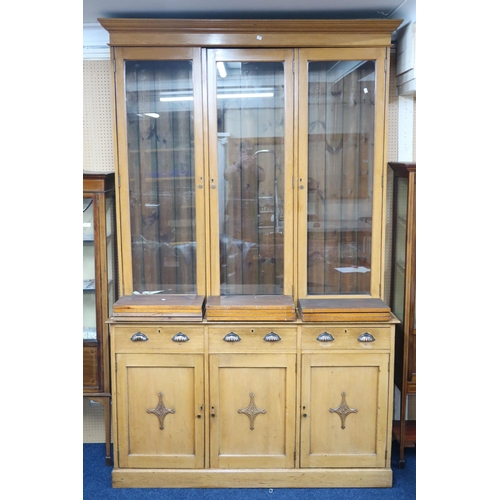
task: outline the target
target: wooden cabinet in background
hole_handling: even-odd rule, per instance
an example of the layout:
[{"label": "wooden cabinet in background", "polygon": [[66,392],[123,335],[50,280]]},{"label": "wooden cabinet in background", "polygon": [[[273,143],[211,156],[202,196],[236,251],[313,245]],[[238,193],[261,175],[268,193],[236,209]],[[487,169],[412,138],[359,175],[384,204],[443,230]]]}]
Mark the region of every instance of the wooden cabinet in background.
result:
[{"label": "wooden cabinet in background", "polygon": [[416,396],[416,163],[393,162],[389,164],[394,174],[392,237],[391,309],[400,321],[396,328],[396,334],[395,383],[401,394],[401,402],[399,419],[394,422],[394,436],[398,440],[400,448],[399,466],[404,468],[404,448],[416,446],[416,420],[406,420],[408,395]]},{"label": "wooden cabinet in background", "polygon": [[108,329],[106,323],[111,314],[113,304],[117,296],[116,263],[115,206],[114,173],[104,172],[83,172],[83,396],[99,403],[104,407],[106,450],[106,464],[111,465],[111,398],[109,358]]}]

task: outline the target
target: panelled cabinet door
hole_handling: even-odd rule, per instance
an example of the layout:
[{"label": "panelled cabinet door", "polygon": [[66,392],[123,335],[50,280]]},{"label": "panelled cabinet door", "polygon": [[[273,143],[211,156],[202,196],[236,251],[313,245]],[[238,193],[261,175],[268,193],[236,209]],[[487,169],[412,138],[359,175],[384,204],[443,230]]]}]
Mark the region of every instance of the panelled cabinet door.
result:
[{"label": "panelled cabinet door", "polygon": [[203,354],[117,354],[117,398],[115,410],[118,414],[118,452],[120,468],[204,468],[204,413]]},{"label": "panelled cabinet door", "polygon": [[301,444],[300,467],[385,467],[385,457],[387,438],[387,416],[389,400],[389,383],[388,376],[389,354],[379,353],[320,353],[316,354],[304,354],[302,358]]},{"label": "panelled cabinet door", "polygon": [[295,354],[218,354],[210,356],[210,375],[211,379],[210,398],[210,467],[223,469],[232,468],[294,468],[295,400]]}]

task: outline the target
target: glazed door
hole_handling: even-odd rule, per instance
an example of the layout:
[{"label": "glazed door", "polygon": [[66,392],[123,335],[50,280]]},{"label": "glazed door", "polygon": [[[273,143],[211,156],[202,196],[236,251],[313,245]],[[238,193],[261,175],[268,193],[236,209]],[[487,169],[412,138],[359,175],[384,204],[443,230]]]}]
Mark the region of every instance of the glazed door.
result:
[{"label": "glazed door", "polygon": [[94,392],[99,390],[101,386],[101,375],[99,359],[100,323],[99,308],[95,297],[101,295],[101,290],[99,278],[98,255],[100,230],[98,222],[99,208],[99,202],[104,202],[104,197],[100,197],[99,194],[86,194],[83,198],[83,314],[83,384],[84,392]]},{"label": "glazed door", "polygon": [[210,467],[223,469],[232,468],[246,469],[255,468],[294,468],[295,406],[295,354],[219,354],[210,356]]},{"label": "glazed door", "polygon": [[292,285],[293,239],[292,209],[293,97],[292,51],[287,49],[259,50],[218,49],[207,51],[208,57],[207,71],[208,81],[210,200],[211,213],[210,230],[213,235],[211,242],[211,295],[259,294],[290,295]]},{"label": "glazed door", "polygon": [[118,452],[120,468],[204,468],[204,407],[203,354],[117,354],[117,393],[116,410],[118,414]]},{"label": "glazed door", "polygon": [[201,49],[183,47],[174,49],[117,48],[115,52],[117,78],[116,93],[119,190],[118,195],[119,217],[120,267],[122,279],[122,295],[140,292],[205,294],[204,209],[204,184],[203,163]]},{"label": "glazed door", "polygon": [[389,354],[371,353],[325,353],[303,354],[302,359],[301,444],[300,467],[386,467],[387,422],[389,398]]},{"label": "glazed door", "polygon": [[386,81],[386,49],[300,49],[299,54],[299,134],[298,219],[299,297],[316,296],[367,296],[382,297],[382,237],[384,217],[383,180],[385,165],[383,154]]}]

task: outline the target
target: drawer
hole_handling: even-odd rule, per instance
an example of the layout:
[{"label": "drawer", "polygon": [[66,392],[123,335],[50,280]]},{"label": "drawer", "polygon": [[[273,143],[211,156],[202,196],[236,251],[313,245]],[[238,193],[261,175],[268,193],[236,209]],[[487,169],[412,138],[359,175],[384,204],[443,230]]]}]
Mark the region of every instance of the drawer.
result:
[{"label": "drawer", "polygon": [[296,352],[297,327],[283,327],[271,325],[262,326],[264,325],[253,326],[232,324],[225,326],[215,326],[209,327],[209,352],[216,352]]},{"label": "drawer", "polygon": [[114,339],[114,346],[115,352],[191,352],[204,352],[204,326],[162,325],[137,325],[110,325],[111,338]]},{"label": "drawer", "polygon": [[[324,325],[322,326],[302,326],[302,350],[343,350],[347,349],[366,350],[391,350],[392,331],[394,327],[390,326],[386,327],[371,326],[359,327],[344,327]],[[328,342],[329,335],[334,339]]]},{"label": "drawer", "polygon": [[97,347],[83,347],[83,388],[84,392],[98,392],[100,384],[99,367],[99,361],[98,348]]}]

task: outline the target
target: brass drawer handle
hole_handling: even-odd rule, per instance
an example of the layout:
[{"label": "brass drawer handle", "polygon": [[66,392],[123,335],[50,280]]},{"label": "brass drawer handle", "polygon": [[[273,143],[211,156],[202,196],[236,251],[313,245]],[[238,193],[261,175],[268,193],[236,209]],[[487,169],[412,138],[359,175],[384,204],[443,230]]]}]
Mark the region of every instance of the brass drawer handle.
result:
[{"label": "brass drawer handle", "polygon": [[224,341],[229,342],[237,342],[241,341],[241,339],[236,333],[232,332],[231,332],[227,334],[226,335],[223,339]]},{"label": "brass drawer handle", "polygon": [[375,340],[375,339],[370,333],[366,332],[362,334],[361,334],[359,338],[357,340],[360,342],[374,342]]},{"label": "brass drawer handle", "polygon": [[187,335],[181,332],[179,332],[172,337],[172,341],[177,342],[185,342],[189,341],[189,339]]},{"label": "brass drawer handle", "polygon": [[318,336],[316,340],[320,342],[330,342],[334,341],[334,337],[329,333],[325,331]]},{"label": "brass drawer handle", "polygon": [[281,341],[281,338],[277,333],[273,332],[269,332],[263,339],[264,341],[269,342],[274,342]]},{"label": "brass drawer handle", "polygon": [[143,333],[141,332],[137,332],[131,337],[131,341],[136,342],[148,341],[148,337]]}]

